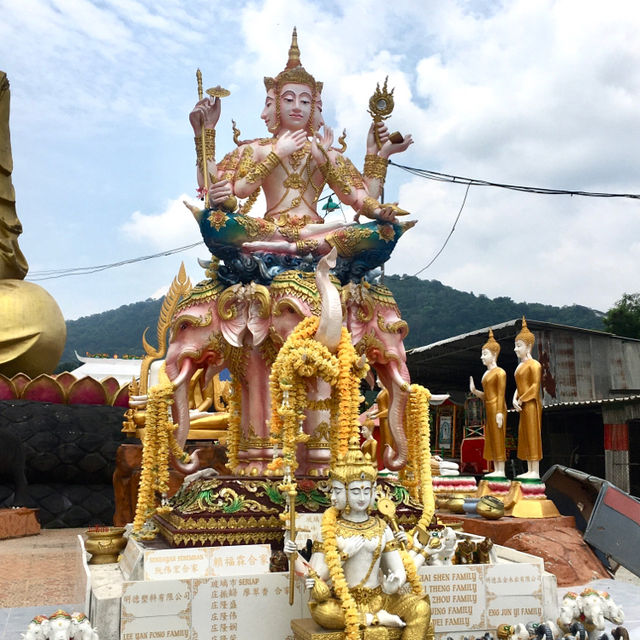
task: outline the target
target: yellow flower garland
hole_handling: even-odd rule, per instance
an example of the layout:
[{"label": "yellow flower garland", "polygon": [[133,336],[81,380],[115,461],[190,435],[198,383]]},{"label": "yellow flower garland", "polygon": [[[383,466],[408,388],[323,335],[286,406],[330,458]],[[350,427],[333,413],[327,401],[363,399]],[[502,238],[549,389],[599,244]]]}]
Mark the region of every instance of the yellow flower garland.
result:
[{"label": "yellow flower garland", "polygon": [[[352,344],[349,332],[343,328],[336,355],[331,354],[328,349],[314,338],[319,322],[319,317],[309,316],[299,323],[280,350],[272,367],[270,376],[271,410],[271,430],[273,442],[282,444],[282,458],[292,474],[298,465],[295,456],[297,444],[305,441],[310,437],[301,430],[306,410],[320,408],[331,411],[330,445],[333,457],[347,451],[349,438],[358,432],[359,425],[357,419],[360,400],[359,388],[360,378],[367,374],[368,366],[357,367],[358,359]],[[314,377],[320,378],[329,384],[333,391],[329,399],[310,403],[307,399],[307,383]],[[284,465],[275,461],[268,466],[273,471]]]},{"label": "yellow flower garland", "polygon": [[241,412],[242,392],[241,385],[234,380],[231,387],[231,393],[229,399],[229,416],[227,434],[227,447],[228,461],[227,465],[234,474],[239,462],[238,457],[241,428]]},{"label": "yellow flower garland", "polygon": [[[418,525],[426,529],[429,525],[435,511],[435,502],[433,490],[430,459],[429,399],[431,394],[427,389],[414,383],[410,389],[410,396],[405,416],[405,427],[408,433],[410,451],[414,451],[416,485],[417,491],[416,498],[422,502],[423,510]],[[412,491],[411,485],[408,490]]]},{"label": "yellow flower garland", "polygon": [[354,600],[349,590],[344,574],[337,545],[336,528],[339,511],[334,507],[330,507],[324,512],[321,524],[322,538],[325,558],[335,593],[340,600],[343,608],[345,620],[345,640],[360,640],[359,628],[360,617]]},{"label": "yellow flower garland", "polygon": [[136,509],[133,525],[134,533],[140,534],[146,521],[156,512],[165,512],[171,510],[168,505],[157,506],[156,493],[166,496],[169,490],[169,452],[171,451],[175,457],[183,462],[189,462],[190,456],[178,445],[174,435],[175,426],[169,418],[169,407],[172,403],[174,386],[167,376],[163,365],[159,373],[159,383],[150,389],[146,412],[143,443],[142,466]]}]

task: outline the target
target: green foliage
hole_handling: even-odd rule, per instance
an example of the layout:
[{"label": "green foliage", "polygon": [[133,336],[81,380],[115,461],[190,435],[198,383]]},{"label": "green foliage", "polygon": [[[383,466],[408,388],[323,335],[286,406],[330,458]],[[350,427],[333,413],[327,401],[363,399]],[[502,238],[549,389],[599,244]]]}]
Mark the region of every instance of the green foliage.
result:
[{"label": "green foliage", "polygon": [[606,330],[616,335],[640,339],[640,293],[629,294],[625,293],[605,315],[603,320]]},{"label": "green foliage", "polygon": [[[405,345],[409,348],[423,345],[490,325],[521,317],[523,314],[532,319],[598,330],[604,330],[602,313],[577,305],[558,307],[533,303],[517,303],[507,297],[489,298],[485,295],[463,292],[444,285],[436,280],[424,280],[411,276],[386,276],[385,283],[393,292],[404,319],[408,322],[410,329]],[[87,352],[91,354],[109,354],[145,356],[141,340],[144,329],[148,326],[147,339],[155,344],[156,327],[162,301],[149,299],[98,314],[67,322],[67,343],[61,359],[63,363],[76,363],[74,349],[82,356]]]},{"label": "green foliage", "polygon": [[67,330],[67,341],[60,361],[76,361],[74,350],[81,356],[85,356],[87,351],[91,354],[128,355],[141,357],[145,355],[141,340],[144,329],[148,326],[147,339],[155,345],[157,322],[163,300],[148,300],[122,306],[116,309],[66,322]]},{"label": "green foliage", "polygon": [[477,295],[456,290],[436,280],[422,280],[413,276],[393,276],[385,276],[385,284],[393,293],[404,320],[408,322],[410,331],[405,342],[407,349],[420,346],[502,322],[525,316],[532,319],[591,329],[603,330],[602,313],[579,305],[558,307],[536,303],[516,303],[508,297],[489,298],[483,294]]}]

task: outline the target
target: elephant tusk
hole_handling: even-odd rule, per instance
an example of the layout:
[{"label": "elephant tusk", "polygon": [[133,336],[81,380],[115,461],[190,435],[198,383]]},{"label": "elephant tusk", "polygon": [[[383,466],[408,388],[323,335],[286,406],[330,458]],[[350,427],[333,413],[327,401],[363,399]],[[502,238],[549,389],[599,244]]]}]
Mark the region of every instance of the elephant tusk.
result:
[{"label": "elephant tusk", "polygon": [[330,280],[329,271],[336,263],[337,252],[334,246],[329,254],[323,257],[318,264],[316,271],[316,284],[322,300],[321,313],[318,328],[316,332],[315,339],[329,349],[332,353],[336,352],[342,333],[342,306],[339,292]]},{"label": "elephant tusk", "polygon": [[191,368],[190,362],[187,359],[183,364],[180,372],[178,375],[172,382],[174,385],[174,387],[178,387],[185,383],[187,376],[189,376]]},{"label": "elephant tusk", "polygon": [[408,392],[410,388],[410,383],[403,379],[399,372],[395,368],[392,372],[392,377],[393,381],[398,387],[400,391],[404,392]]}]

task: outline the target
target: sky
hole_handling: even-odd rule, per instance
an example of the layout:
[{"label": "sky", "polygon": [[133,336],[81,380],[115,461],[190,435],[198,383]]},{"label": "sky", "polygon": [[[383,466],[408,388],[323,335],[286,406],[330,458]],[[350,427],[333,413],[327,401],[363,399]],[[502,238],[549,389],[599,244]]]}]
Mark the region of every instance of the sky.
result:
[{"label": "sky", "polygon": [[[74,319],[158,295],[170,284],[183,260],[193,283],[205,278],[197,259],[209,258],[203,243],[191,250],[84,275],[40,280],[47,271],[111,264],[171,250],[200,241],[198,227],[181,201],[195,198],[195,150],[188,114],[197,100],[196,69],[201,68],[205,88],[220,84],[232,92],[223,102],[217,137],[217,158],[233,149],[231,118],[236,121],[244,139],[267,135],[259,116],[264,102],[263,76],[275,76],[285,65],[293,25],[297,26],[302,63],[323,85],[324,120],[337,131],[347,128],[347,155],[362,168],[366,133],[369,127],[368,98],[387,75],[396,103],[388,128],[412,134],[416,144],[391,160],[413,167],[495,182],[557,189],[640,194],[640,5],[634,0],[515,0],[499,2],[472,0],[353,0],[349,2],[297,0],[188,0],[0,0],[0,65],[11,82],[11,139],[18,215],[24,228],[19,244],[31,266],[27,279],[36,281],[55,297],[66,319]],[[472,185],[462,208],[466,186],[418,178],[396,167],[389,167],[385,200],[398,202],[419,223],[400,240],[385,272],[413,275],[429,263],[443,245],[463,207],[445,251],[419,276],[476,294],[557,305],[579,304],[605,311],[626,292],[640,291],[640,201],[632,199],[533,194]],[[348,207],[332,215],[353,217]]]}]

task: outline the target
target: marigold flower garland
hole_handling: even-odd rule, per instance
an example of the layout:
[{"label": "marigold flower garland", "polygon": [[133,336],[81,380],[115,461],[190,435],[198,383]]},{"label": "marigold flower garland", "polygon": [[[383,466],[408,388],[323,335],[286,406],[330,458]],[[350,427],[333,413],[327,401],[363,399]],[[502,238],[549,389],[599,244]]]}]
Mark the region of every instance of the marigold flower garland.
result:
[{"label": "marigold flower garland", "polygon": [[345,577],[337,546],[336,531],[337,520],[339,512],[335,507],[330,507],[323,513],[321,528],[325,559],[336,596],[340,599],[343,608],[345,621],[345,640],[360,640],[359,627],[360,617],[354,600],[349,590]]},{"label": "marigold flower garland", "polygon": [[242,392],[241,385],[234,380],[231,387],[231,391],[229,399],[229,417],[227,433],[227,449],[228,461],[227,465],[231,471],[235,473],[239,462],[238,458],[241,429],[241,416]]},{"label": "marigold flower garland", "polygon": [[[271,426],[272,440],[276,443],[281,442],[283,463],[275,459],[268,467],[274,471],[286,466],[292,474],[297,466],[295,455],[297,443],[306,441],[309,436],[302,431],[306,409],[329,409],[331,417],[330,442],[333,457],[347,451],[349,438],[357,432],[358,426],[357,418],[360,399],[359,382],[369,368],[365,365],[358,368],[358,360],[348,331],[343,328],[336,355],[331,354],[328,349],[314,338],[319,322],[319,317],[309,316],[299,323],[278,353],[270,374],[270,388],[272,404]],[[313,378],[319,378],[327,382],[332,388],[331,398],[310,403],[307,399],[307,383]]]},{"label": "marigold flower garland", "polygon": [[174,386],[167,376],[163,365],[159,373],[159,383],[150,389],[146,411],[141,473],[136,510],[133,526],[133,532],[140,534],[146,521],[156,512],[165,512],[171,510],[168,505],[157,506],[156,494],[158,493],[165,497],[169,489],[169,452],[183,462],[188,462],[190,458],[177,442],[174,435],[175,426],[169,418],[169,407],[173,402]]},{"label": "marigold flower garland", "polygon": [[423,510],[418,525],[426,529],[429,525],[433,516],[435,509],[430,461],[430,436],[429,413],[429,399],[431,395],[428,389],[414,383],[410,389],[410,396],[405,417],[405,425],[409,433],[416,463],[414,471],[417,481],[418,494],[417,498],[422,502]]}]

